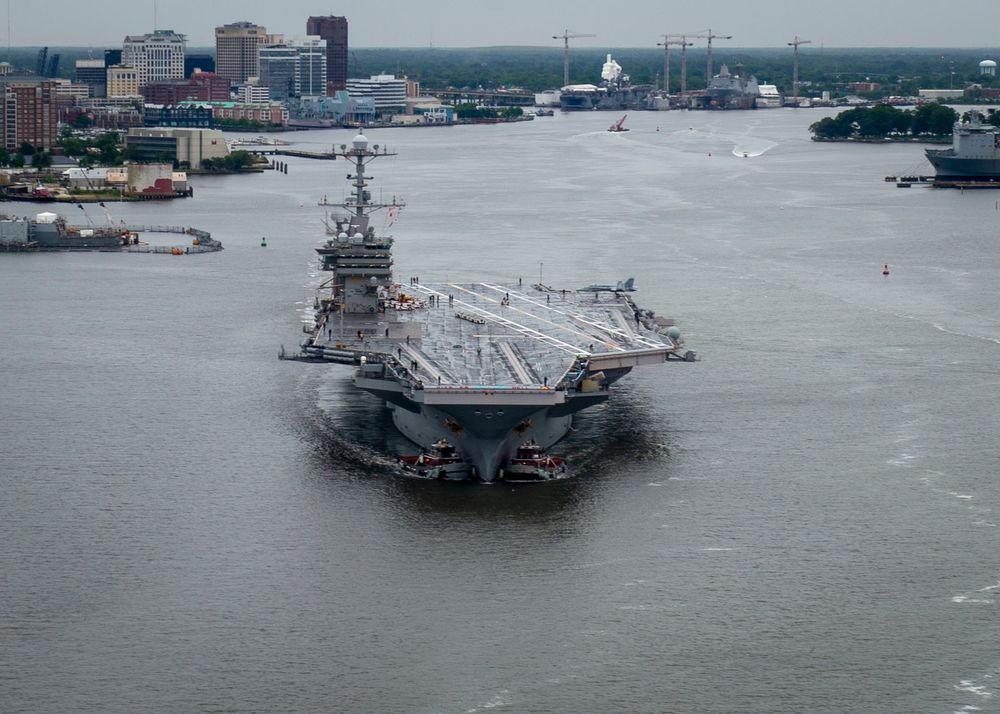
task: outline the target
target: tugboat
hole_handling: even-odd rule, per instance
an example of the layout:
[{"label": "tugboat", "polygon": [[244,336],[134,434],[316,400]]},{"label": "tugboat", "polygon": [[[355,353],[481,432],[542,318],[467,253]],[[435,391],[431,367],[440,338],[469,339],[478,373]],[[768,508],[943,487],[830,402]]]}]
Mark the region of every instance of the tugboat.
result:
[{"label": "tugboat", "polygon": [[510,459],[502,473],[505,481],[512,482],[539,481],[547,481],[559,478],[567,471],[564,460],[559,457],[548,456],[542,446],[533,440],[529,439],[518,448],[514,457]]},{"label": "tugboat", "polygon": [[432,444],[427,454],[404,456],[400,457],[400,464],[403,468],[419,477],[429,479],[464,480],[474,475],[473,466],[461,457],[454,446],[443,437]]},{"label": "tugboat", "polygon": [[627,117],[627,114],[621,117],[617,122],[611,125],[608,129],[609,132],[626,132],[630,130],[622,125]]}]

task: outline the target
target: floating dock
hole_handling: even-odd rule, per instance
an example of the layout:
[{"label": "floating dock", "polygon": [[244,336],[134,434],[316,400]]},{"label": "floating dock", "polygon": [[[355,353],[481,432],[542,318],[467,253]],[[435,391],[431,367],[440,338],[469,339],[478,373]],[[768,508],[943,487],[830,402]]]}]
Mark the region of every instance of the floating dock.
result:
[{"label": "floating dock", "polygon": [[898,188],[908,188],[915,185],[928,186],[935,188],[980,189],[1000,189],[1000,179],[959,180],[940,178],[933,176],[885,176],[884,181],[888,183],[895,183]]}]

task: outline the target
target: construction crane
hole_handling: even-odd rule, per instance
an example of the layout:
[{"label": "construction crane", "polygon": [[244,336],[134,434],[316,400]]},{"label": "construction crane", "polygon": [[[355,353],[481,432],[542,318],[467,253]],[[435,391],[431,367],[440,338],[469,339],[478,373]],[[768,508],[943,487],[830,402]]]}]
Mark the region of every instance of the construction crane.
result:
[{"label": "construction crane", "polygon": [[712,39],[732,39],[733,36],[714,34],[710,29],[696,33],[692,33],[686,34],[686,37],[692,38],[707,39],[707,57],[706,80],[706,87],[708,87],[713,76],[713,60]]},{"label": "construction crane", "polygon": [[694,44],[687,42],[687,37],[680,35],[666,35],[661,35],[665,41],[656,45],[664,47],[664,79],[663,88],[666,95],[670,93],[670,61],[669,46],[678,44],[681,48],[681,92],[686,92],[686,48]]},{"label": "construction crane", "polygon": [[564,77],[563,86],[569,85],[569,40],[572,39],[590,37],[596,37],[596,34],[576,33],[571,33],[567,28],[562,35],[556,35],[551,37],[554,39],[564,39]]},{"label": "construction crane", "polygon": [[708,29],[706,34],[704,36],[707,40],[707,62],[706,87],[709,85],[713,76],[713,64],[712,41],[714,39],[732,39],[732,36],[719,35],[713,34],[711,29]]},{"label": "construction crane", "polygon": [[792,82],[793,88],[793,99],[796,106],[798,105],[798,92],[799,82],[798,78],[799,60],[799,45],[812,43],[810,40],[800,40],[796,34],[793,41],[788,43],[788,46],[793,46],[793,78]]}]

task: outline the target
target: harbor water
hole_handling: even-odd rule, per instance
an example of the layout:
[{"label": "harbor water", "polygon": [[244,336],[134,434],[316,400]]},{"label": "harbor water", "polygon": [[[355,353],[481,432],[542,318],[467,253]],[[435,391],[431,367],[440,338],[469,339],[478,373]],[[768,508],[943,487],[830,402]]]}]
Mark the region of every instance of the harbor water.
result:
[{"label": "harbor water", "polygon": [[[349,368],[278,362],[278,348],[296,349],[320,279],[313,250],[323,240],[322,201],[342,198],[346,163],[288,158],[288,173],[193,178],[193,199],[108,206],[114,217],[138,224],[183,224],[209,230],[226,250],[204,255],[68,253],[0,255],[0,709],[4,712],[418,712],[935,713],[1000,711],[1000,498],[997,391],[1000,348],[1000,214],[996,192],[896,188],[882,176],[929,172],[919,145],[814,144],[806,131],[821,111],[630,113],[625,134],[605,131],[618,115],[589,112],[494,126],[372,130],[368,138],[400,153],[373,163],[373,197],[408,201],[393,229],[397,281],[518,280],[568,288],[635,277],[640,305],[675,319],[700,361],[639,369],[616,386],[612,401],[580,416],[571,435],[551,450],[569,460],[572,478],[547,484],[453,484],[406,479],[389,455],[411,451],[377,400],[352,388]],[[353,131],[331,130],[288,135],[294,147],[315,152],[350,141]],[[67,219],[85,224],[84,212],[70,205]]]}]

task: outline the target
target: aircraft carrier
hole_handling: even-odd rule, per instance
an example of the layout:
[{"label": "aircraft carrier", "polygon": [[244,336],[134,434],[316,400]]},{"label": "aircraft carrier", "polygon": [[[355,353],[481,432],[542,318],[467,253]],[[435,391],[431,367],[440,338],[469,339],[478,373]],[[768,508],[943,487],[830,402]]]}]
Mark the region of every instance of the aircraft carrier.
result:
[{"label": "aircraft carrier", "polygon": [[[447,467],[429,472],[444,478],[476,478],[488,482],[503,476],[503,468],[526,452],[543,453],[569,432],[574,413],[609,399],[611,386],[635,367],[675,360],[693,362],[696,355],[685,348],[673,323],[639,307],[631,297],[632,284],[595,285],[579,290],[562,290],[542,285],[501,284],[493,282],[424,284],[414,277],[405,284],[394,282],[391,228],[404,202],[373,203],[365,170],[372,160],[393,154],[360,134],[333,153],[353,163],[351,195],[326,222],[327,241],[318,250],[321,269],[333,275],[321,284],[315,303],[315,322],[297,354],[280,353],[281,359],[353,365],[355,385],[385,401],[398,430],[421,449],[421,455],[408,463],[442,462],[441,453],[448,454]],[[385,210],[385,229],[376,232],[371,215]],[[533,474],[542,481],[555,474],[540,466]]]}]

